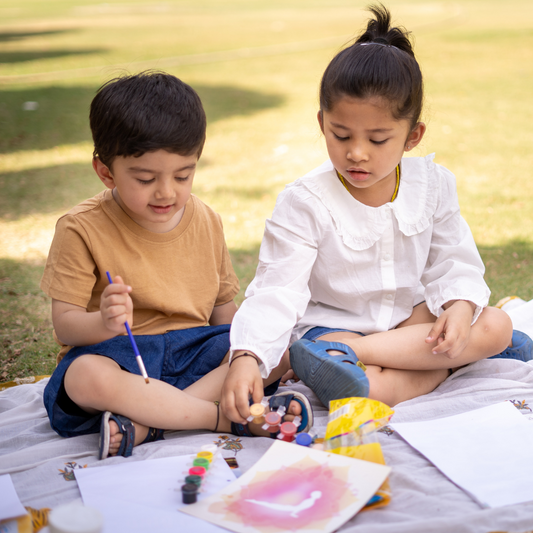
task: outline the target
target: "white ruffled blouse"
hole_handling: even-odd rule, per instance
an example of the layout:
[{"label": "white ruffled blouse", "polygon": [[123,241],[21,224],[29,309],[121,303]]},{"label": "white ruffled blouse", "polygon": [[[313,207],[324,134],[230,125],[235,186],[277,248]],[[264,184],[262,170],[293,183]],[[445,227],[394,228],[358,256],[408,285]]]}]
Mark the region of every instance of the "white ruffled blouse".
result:
[{"label": "white ruffled blouse", "polygon": [[272,218],[267,220],[256,275],[246,292],[246,298],[234,318],[231,329],[231,350],[250,350],[261,359],[260,369],[264,378],[277,366],[286,348],[312,327],[342,328],[368,334],[392,329],[410,316],[415,305],[425,300],[431,313],[439,317],[444,303],[456,299],[469,300],[477,305],[474,322],[488,302],[490,292],[483,278],[484,267],[468,225],[460,215],[454,174],[433,162],[434,154],[423,158],[406,158],[401,160],[401,180],[397,199],[376,208],[364,205],[350,195],[339,180],[331,162],[327,162],[286,187],[278,197]]}]

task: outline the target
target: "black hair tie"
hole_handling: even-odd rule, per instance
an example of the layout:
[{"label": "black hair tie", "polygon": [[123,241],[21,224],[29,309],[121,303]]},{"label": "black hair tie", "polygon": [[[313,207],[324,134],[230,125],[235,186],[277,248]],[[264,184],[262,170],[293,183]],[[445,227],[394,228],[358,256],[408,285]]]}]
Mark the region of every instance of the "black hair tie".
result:
[{"label": "black hair tie", "polygon": [[372,42],[379,44],[389,45],[388,41],[384,38],[382,37],[378,37],[374,39],[373,40]]}]

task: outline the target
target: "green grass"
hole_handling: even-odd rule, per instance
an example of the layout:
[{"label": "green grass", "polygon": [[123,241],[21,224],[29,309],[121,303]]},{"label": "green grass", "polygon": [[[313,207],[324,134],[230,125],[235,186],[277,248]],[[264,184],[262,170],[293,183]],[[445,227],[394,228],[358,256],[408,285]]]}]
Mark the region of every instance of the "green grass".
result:
[{"label": "green grass", "polygon": [[[53,371],[56,347],[52,339],[48,299],[37,288],[58,216],[102,188],[90,165],[92,149],[87,117],[90,101],[100,84],[126,70],[133,72],[147,68],[163,68],[194,86],[202,97],[208,116],[208,138],[193,190],[221,214],[234,264],[242,286],[238,302],[254,274],[265,219],[271,214],[278,193],[286,185],[327,158],[316,122],[317,90],[320,77],[331,57],[363,26],[366,2],[349,0],[167,0],[163,2],[133,1],[56,1],[4,0],[0,8],[0,267],[0,380]],[[424,117],[429,129],[415,156],[436,152],[436,160],[456,173],[462,212],[471,227],[486,264],[486,278],[492,290],[491,304],[512,293],[526,299],[533,299],[533,143],[531,91],[533,84],[533,4],[528,0],[465,0],[460,3],[391,0],[387,3],[396,21],[414,32],[417,55],[425,75],[426,99]],[[36,111],[24,111],[23,104],[28,101],[39,102]]]}]

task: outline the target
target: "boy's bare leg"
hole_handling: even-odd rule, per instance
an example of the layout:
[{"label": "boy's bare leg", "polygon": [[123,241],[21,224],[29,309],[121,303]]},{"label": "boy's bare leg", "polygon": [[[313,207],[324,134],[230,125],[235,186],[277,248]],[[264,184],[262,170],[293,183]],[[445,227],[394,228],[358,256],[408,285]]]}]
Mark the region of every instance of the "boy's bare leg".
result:
[{"label": "boy's bare leg", "polygon": [[[217,430],[224,433],[231,432],[231,423],[213,402],[220,398],[220,393],[228,368],[227,363],[217,368],[184,391],[178,389],[164,382],[154,379],[147,385],[142,377],[123,370],[111,358],[88,354],[74,360],[65,374],[65,389],[70,398],[80,407],[90,413],[108,411],[128,417],[135,425],[135,446],[146,438],[149,427],[153,427],[174,430],[207,429],[213,431],[218,421]],[[115,422],[110,421],[110,456],[117,453],[122,437]],[[273,372],[265,384],[276,381],[286,370],[287,361]],[[286,419],[290,420],[302,412],[299,402],[292,402]],[[263,435],[269,435],[258,427],[251,426],[252,432]]]}]

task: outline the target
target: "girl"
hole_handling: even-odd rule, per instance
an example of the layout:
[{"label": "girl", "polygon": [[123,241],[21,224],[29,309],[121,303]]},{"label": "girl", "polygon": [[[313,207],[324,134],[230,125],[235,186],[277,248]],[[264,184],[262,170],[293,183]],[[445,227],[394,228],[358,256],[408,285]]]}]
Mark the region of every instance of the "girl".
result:
[{"label": "girl", "polygon": [[[406,31],[390,26],[390,13],[382,6],[369,8],[375,17],[354,44],[338,53],[328,66],[321,81],[318,121],[326,142],[330,160],[287,187],[279,196],[271,219],[267,221],[257,272],[231,327],[232,366],[224,383],[221,407],[229,418],[242,424],[249,413],[249,394],[257,403],[262,397],[261,377],[267,377],[292,342],[290,359],[294,372],[327,404],[331,399],[350,396],[368,396],[391,405],[432,391],[457,367],[498,354],[512,342],[512,322],[502,310],[487,307],[490,292],[483,279],[484,267],[468,226],[460,215],[453,173],[433,162],[433,156],[401,158],[420,143],[427,127],[420,120],[423,99],[422,76]],[[531,359],[530,339],[516,335],[514,349],[500,356]]]}]

